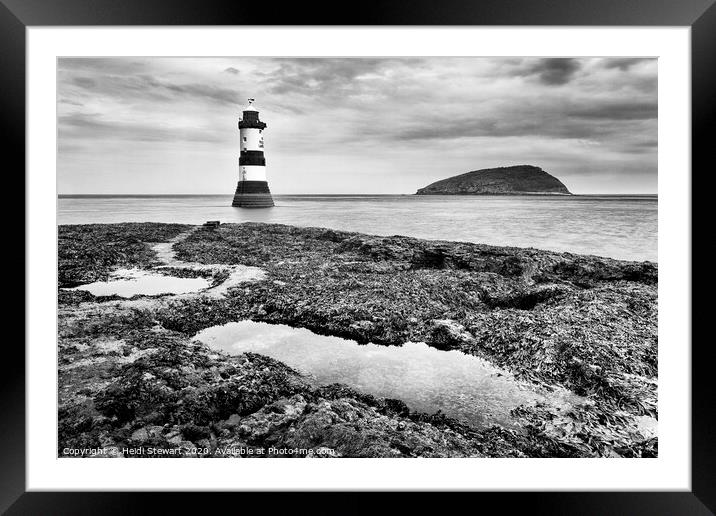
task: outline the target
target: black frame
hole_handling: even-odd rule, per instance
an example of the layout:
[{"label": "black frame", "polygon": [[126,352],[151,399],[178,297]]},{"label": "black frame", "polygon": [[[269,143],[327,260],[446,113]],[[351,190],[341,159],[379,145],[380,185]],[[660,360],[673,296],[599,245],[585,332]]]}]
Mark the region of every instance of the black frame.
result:
[{"label": "black frame", "polygon": [[[321,1],[288,3],[279,7],[273,2],[249,2],[209,0],[0,0],[0,64],[2,71],[0,94],[0,127],[6,147],[3,158],[13,157],[17,167],[4,167],[7,175],[25,166],[25,30],[27,26],[100,25],[538,25],[690,26],[692,30],[692,237],[692,269],[708,271],[707,252],[712,250],[711,212],[707,210],[705,181],[714,166],[709,162],[716,111],[716,0],[450,0],[442,2],[416,0],[406,3],[365,0],[357,4]],[[501,511],[515,509],[543,514],[644,514],[712,514],[716,509],[716,436],[709,419],[713,412],[710,349],[707,327],[714,274],[705,273],[693,287],[692,308],[692,492],[672,492],[479,494],[480,501],[501,501]],[[10,514],[107,514],[144,513],[151,510],[151,503],[161,496],[162,509],[187,508],[194,499],[203,500],[207,495],[128,493],[25,493],[25,355],[19,340],[4,339],[5,367],[0,377],[0,509]],[[219,497],[235,510],[260,502],[263,512],[347,513],[370,510],[385,506],[366,502],[355,493],[320,494],[321,502],[306,502],[307,493],[286,494],[279,498],[265,494],[236,493]],[[410,496],[412,503],[425,507],[425,495],[416,493]],[[452,493],[449,502],[456,509],[466,496]],[[697,232],[698,221],[707,221],[703,232]]]}]

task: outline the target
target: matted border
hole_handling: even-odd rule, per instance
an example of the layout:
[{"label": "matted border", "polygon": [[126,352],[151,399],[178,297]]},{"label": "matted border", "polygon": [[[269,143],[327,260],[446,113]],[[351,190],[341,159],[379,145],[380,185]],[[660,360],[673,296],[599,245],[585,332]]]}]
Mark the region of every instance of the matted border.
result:
[{"label": "matted border", "polygon": [[[127,489],[202,490],[301,489],[577,490],[586,489],[613,490],[689,489],[689,389],[690,357],[688,343],[689,204],[689,29],[680,27],[591,27],[587,28],[541,27],[355,27],[350,29],[329,27],[149,28],[32,28],[27,37],[27,167],[30,276],[28,294],[33,311],[28,314],[27,375],[27,490]],[[614,460],[588,459],[435,458],[428,461],[395,460],[387,458],[340,459],[329,461],[284,461],[279,468],[274,461],[235,462],[190,459],[170,462],[136,458],[130,461],[56,459],[56,407],[54,403],[57,386],[56,327],[50,323],[56,312],[56,188],[56,62],[59,56],[103,56],[122,55],[235,56],[248,55],[325,57],[436,56],[563,56],[567,40],[570,56],[658,56],[659,138],[659,204],[659,458]]]},{"label": "matted border", "polygon": [[[10,1],[12,12],[0,7],[0,45],[4,78],[2,120],[7,148],[6,157],[16,157],[20,168],[24,162],[23,127],[25,98],[24,85],[25,29],[27,25],[126,24],[274,24],[278,23],[337,24],[348,23],[371,24],[594,25],[692,25],[693,169],[706,173],[705,160],[712,145],[709,132],[713,127],[715,54],[712,35],[716,32],[716,9],[712,6],[713,0],[660,2],[657,9],[650,1],[589,1],[575,0],[542,2],[537,0],[490,2],[457,2],[439,9],[430,1],[417,1],[404,11],[395,3],[391,9],[374,2],[362,2],[349,21],[336,14],[341,5],[325,6],[296,4],[279,10],[269,3],[252,5],[250,13],[245,4],[212,2],[153,2],[65,1],[52,3],[27,0]],[[2,403],[4,450],[2,457],[3,472],[1,508],[7,507],[24,489],[23,354],[18,345],[7,345],[6,369],[2,377]],[[578,510],[583,514],[608,512],[617,508],[662,514],[706,512],[694,494],[565,495],[530,495],[527,499],[533,511],[539,508],[544,512]],[[708,419],[711,412],[710,385],[707,373],[709,340],[693,340],[693,456],[692,490],[707,506],[713,506],[714,443],[709,437]],[[24,513],[31,508],[40,514],[45,503],[92,503],[106,513],[107,503],[116,503],[117,497],[54,495],[33,494],[22,497],[14,506],[14,513]],[[702,188],[694,188],[693,216],[712,218],[698,199],[708,192]],[[714,279],[706,277],[695,286],[701,292],[707,291]],[[695,313],[708,317],[707,306],[694,302]],[[694,254],[694,269],[705,264],[705,255]],[[706,244],[693,239],[694,250],[706,250]],[[54,504],[52,514],[71,513]],[[147,508],[137,497],[130,506]],[[128,510],[126,495],[122,495],[123,510]],[[694,183],[702,181],[701,176],[694,174]]]}]

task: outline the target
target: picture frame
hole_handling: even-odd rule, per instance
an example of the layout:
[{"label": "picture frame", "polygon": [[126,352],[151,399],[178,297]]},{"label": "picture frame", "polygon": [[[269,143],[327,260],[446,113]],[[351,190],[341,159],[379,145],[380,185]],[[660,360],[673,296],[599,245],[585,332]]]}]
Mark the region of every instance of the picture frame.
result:
[{"label": "picture frame", "polygon": [[[716,114],[714,95],[716,88],[716,8],[714,0],[665,1],[657,7],[647,0],[616,1],[561,0],[551,1],[458,1],[436,7],[434,3],[423,0],[411,3],[409,8],[377,2],[364,3],[347,15],[340,14],[340,4],[313,3],[308,7],[297,3],[277,9],[271,4],[251,5],[250,12],[242,3],[184,1],[180,6],[166,0],[147,2],[127,0],[120,5],[104,0],[64,0],[55,3],[39,0],[2,0],[0,7],[0,43],[6,92],[2,118],[7,152],[20,169],[26,163],[24,138],[26,86],[26,29],[33,26],[142,25],[390,25],[605,26],[687,26],[691,27],[692,115],[692,271],[706,270],[707,242],[699,238],[698,223],[711,219],[700,196],[705,196],[706,160]],[[693,284],[692,293],[692,488],[691,492],[607,493],[565,493],[481,494],[486,498],[505,503],[505,497],[538,514],[571,513],[593,514],[628,513],[673,514],[709,514],[716,510],[716,493],[713,487],[716,451],[712,436],[709,367],[710,347],[705,328],[709,303],[705,295],[714,280],[708,277]],[[146,512],[154,495],[117,493],[72,493],[26,492],[25,482],[25,353],[18,342],[6,347],[6,363],[13,364],[2,377],[2,432],[5,449],[1,459],[3,475],[0,508],[11,514],[57,514]],[[328,504],[360,510],[365,502],[351,494],[339,498],[334,494]],[[300,504],[303,494],[286,495],[274,509]],[[161,503],[179,507],[187,503],[182,497],[163,495]],[[243,493],[242,502],[262,502],[258,496]],[[423,504],[422,496],[416,496],[412,503]]]}]

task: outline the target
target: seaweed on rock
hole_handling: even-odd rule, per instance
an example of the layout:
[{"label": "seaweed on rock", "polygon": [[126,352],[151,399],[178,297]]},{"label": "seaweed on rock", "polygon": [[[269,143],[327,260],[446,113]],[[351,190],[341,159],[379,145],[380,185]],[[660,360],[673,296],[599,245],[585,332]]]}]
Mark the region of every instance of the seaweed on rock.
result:
[{"label": "seaweed on rock", "polygon": [[[381,237],[326,229],[249,223],[223,225],[213,231],[187,231],[190,226],[151,224],[60,226],[60,287],[101,279],[118,266],[148,267],[157,260],[149,244],[187,235],[173,246],[180,260],[202,264],[257,265],[267,272],[264,278],[230,288],[223,296],[167,296],[144,302],[103,300],[84,293],[60,291],[60,447],[88,444],[119,450],[125,445],[160,444],[189,450],[201,445],[211,457],[227,446],[330,447],[340,456],[531,456],[651,456],[657,454],[657,441],[632,427],[636,417],[657,415],[657,265],[648,262],[638,263],[565,253],[393,236]],[[589,403],[573,407],[568,416],[525,406],[514,413],[524,424],[525,434],[498,427],[477,430],[442,414],[412,414],[400,400],[379,399],[340,385],[316,387],[282,363],[253,353],[230,358],[189,340],[201,329],[243,319],[284,324],[367,343],[398,345],[411,340],[479,356],[544,389],[564,388],[589,399]]]}]

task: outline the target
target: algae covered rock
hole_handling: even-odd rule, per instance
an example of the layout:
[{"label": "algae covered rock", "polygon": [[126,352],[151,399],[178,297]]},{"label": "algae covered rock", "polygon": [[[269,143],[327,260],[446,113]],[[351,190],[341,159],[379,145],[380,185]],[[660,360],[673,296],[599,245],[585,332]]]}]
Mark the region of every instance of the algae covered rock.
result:
[{"label": "algae covered rock", "polygon": [[[177,450],[185,456],[264,457],[261,451],[296,449],[308,450],[303,456],[382,457],[540,457],[655,456],[658,442],[634,427],[635,418],[657,418],[658,265],[565,253],[393,236],[381,236],[271,224],[224,224],[213,231],[188,232],[186,226],[143,224],[64,226],[60,228],[60,285],[97,278],[120,266],[146,267],[156,259],[150,243],[189,234],[173,246],[180,259],[206,264],[257,265],[266,270],[265,278],[235,286],[221,296],[167,296],[129,300],[109,300],[71,291],[61,291],[59,313],[59,450],[103,447],[109,456],[152,456],[147,449]],[[281,362],[252,352],[233,357],[216,352],[191,339],[201,329],[245,319],[306,328],[318,333],[389,346],[413,341],[476,356],[540,388],[568,390],[590,402],[557,414],[544,407],[521,407],[515,414],[525,433],[500,427],[476,428],[444,415],[413,413],[402,401],[374,397],[339,384],[319,386]]]}]

